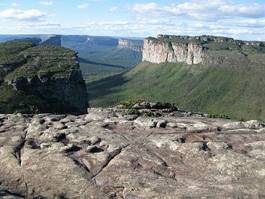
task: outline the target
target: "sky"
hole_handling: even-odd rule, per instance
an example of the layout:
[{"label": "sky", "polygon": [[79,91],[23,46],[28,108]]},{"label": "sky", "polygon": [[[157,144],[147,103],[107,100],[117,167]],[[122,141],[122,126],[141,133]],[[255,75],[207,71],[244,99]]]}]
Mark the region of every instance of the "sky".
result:
[{"label": "sky", "polygon": [[265,41],[265,0],[188,0],[186,1],[178,0],[82,0],[0,0],[0,34],[66,34],[89,35],[111,36],[134,37],[140,37],[155,36],[159,34],[190,35],[213,35],[233,37],[237,39],[252,40],[261,40]]}]

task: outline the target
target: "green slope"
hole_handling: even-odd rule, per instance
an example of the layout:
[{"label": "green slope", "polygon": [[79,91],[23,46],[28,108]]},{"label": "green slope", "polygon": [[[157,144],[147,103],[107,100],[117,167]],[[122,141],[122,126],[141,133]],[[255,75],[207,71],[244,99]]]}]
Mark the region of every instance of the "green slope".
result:
[{"label": "green slope", "polygon": [[252,62],[248,66],[234,67],[210,67],[198,65],[189,66],[182,64],[159,64],[142,63],[129,71],[118,75],[94,82],[88,85],[88,90],[90,98],[90,102],[91,106],[106,106],[113,105],[121,101],[133,99],[141,99],[153,101],[169,102],[177,104],[180,107],[187,110],[208,112],[214,114],[223,114],[238,119],[258,119],[265,120],[265,66],[264,62],[265,58],[264,54],[250,55]]},{"label": "green slope", "polygon": [[91,48],[83,49],[79,50],[79,57],[84,61],[80,61],[80,66],[84,77],[87,82],[91,82],[106,77],[122,72],[127,68],[137,65],[141,60],[141,53],[128,49],[123,49],[115,47],[103,46],[99,46]]}]

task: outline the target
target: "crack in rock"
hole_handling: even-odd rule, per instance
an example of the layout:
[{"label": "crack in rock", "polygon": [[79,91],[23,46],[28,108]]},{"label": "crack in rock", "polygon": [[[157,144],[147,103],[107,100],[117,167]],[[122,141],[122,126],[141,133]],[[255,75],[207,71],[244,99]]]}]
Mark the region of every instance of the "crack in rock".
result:
[{"label": "crack in rock", "polygon": [[21,140],[19,144],[15,147],[14,151],[14,155],[18,161],[19,165],[21,166],[22,164],[21,159],[22,155],[22,151],[24,148],[26,141],[27,135],[27,131],[21,138]]},{"label": "crack in rock", "polygon": [[113,159],[119,155],[123,150],[129,146],[131,145],[129,144],[126,145],[117,149],[110,153],[108,159],[106,161],[97,172],[93,175],[91,179],[95,179],[110,163]]},{"label": "crack in rock", "polygon": [[1,190],[0,188],[0,198],[5,197],[11,197],[12,196],[16,198],[24,198],[22,199],[27,198],[25,196],[14,192],[12,192],[8,190]]}]

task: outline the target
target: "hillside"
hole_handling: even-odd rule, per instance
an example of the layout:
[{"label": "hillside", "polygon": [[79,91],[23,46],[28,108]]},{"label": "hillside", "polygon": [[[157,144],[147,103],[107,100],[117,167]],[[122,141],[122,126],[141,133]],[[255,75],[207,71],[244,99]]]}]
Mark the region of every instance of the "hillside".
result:
[{"label": "hillside", "polygon": [[121,101],[136,99],[143,99],[152,101],[156,101],[176,103],[180,107],[187,110],[200,111],[222,115],[227,115],[233,118],[242,119],[248,119],[253,118],[265,120],[265,82],[264,78],[265,72],[265,64],[258,61],[265,60],[265,55],[261,54],[253,59],[252,63],[256,67],[247,66],[238,68],[224,67],[211,67],[200,65],[191,65],[171,63],[163,64],[153,64],[145,62],[137,66],[128,72],[111,77],[88,85],[91,106],[107,106],[115,104]]},{"label": "hillside", "polygon": [[16,40],[3,43],[0,44],[0,113],[12,113],[16,112],[27,113],[41,113],[45,112],[60,113],[85,113],[87,110],[87,96],[86,89],[78,63],[76,54],[74,51],[57,46],[44,44],[40,45],[36,44],[33,38],[33,42],[29,39],[25,40]]}]

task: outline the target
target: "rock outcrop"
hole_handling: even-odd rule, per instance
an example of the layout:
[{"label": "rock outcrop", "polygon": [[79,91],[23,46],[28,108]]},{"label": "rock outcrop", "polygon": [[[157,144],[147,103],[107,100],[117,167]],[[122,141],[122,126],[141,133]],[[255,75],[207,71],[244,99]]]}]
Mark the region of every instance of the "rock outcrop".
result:
[{"label": "rock outcrop", "polygon": [[189,65],[196,64],[218,65],[223,64],[230,64],[234,62],[236,64],[240,59],[243,63],[247,61],[248,48],[252,47],[251,51],[258,51],[265,52],[265,42],[251,42],[235,40],[231,38],[222,37],[206,36],[191,37],[187,36],[177,36],[159,35],[158,38],[152,38],[152,37],[144,39],[143,57],[143,61],[146,61],[154,63],[184,63]]},{"label": "rock outcrop", "polygon": [[123,39],[119,39],[118,44],[118,48],[124,48],[132,50],[138,52],[142,52],[143,48],[143,41],[141,40],[137,40]]},{"label": "rock outcrop", "polygon": [[30,115],[13,114],[0,116],[0,197],[5,198],[23,199],[42,198],[96,199],[113,198],[122,199],[137,198],[154,199],[166,198],[170,199],[181,198],[264,198],[264,190],[265,172],[264,168],[265,158],[265,130],[263,125],[257,121],[239,122],[222,119],[207,118],[205,114],[196,114],[179,111],[173,107],[151,103],[134,105],[130,110],[118,108],[106,109],[89,109],[89,114],[80,116],[44,114]]},{"label": "rock outcrop", "polygon": [[28,40],[24,41],[19,41],[17,40],[1,44],[3,58],[0,65],[1,78],[0,87],[0,112],[5,113],[21,112],[24,113],[41,113],[45,112],[60,113],[68,113],[79,114],[86,113],[88,105],[87,100],[87,93],[85,83],[82,77],[76,53],[73,51],[58,46],[50,45],[39,45],[37,46]]}]

